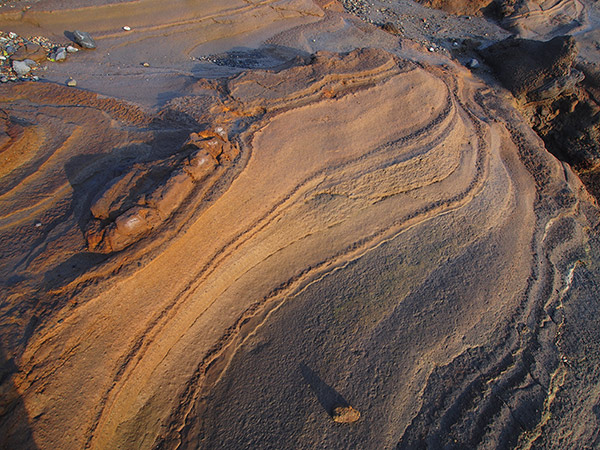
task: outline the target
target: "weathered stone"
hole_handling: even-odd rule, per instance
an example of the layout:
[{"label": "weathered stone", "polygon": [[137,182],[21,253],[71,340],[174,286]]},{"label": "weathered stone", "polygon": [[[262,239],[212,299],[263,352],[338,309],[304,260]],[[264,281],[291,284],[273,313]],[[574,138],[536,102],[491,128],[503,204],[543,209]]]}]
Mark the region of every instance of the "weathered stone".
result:
[{"label": "weathered stone", "polygon": [[30,66],[25,62],[23,61],[13,61],[12,66],[13,69],[18,76],[23,76],[28,74],[31,70]]},{"label": "weathered stone", "polygon": [[200,181],[211,173],[218,164],[217,160],[205,150],[201,149],[193,153],[185,162],[183,168],[195,181]]},{"label": "weathered stone", "polygon": [[475,69],[479,68],[480,64],[478,60],[474,58],[473,58],[467,63],[467,67],[468,67],[471,69]]},{"label": "weathered stone", "polygon": [[352,423],[358,421],[360,417],[360,412],[355,409],[351,406],[338,406],[333,409],[332,414],[332,418],[335,422],[342,423]]},{"label": "weathered stone", "polygon": [[39,45],[34,43],[27,43],[16,50],[14,54],[11,57],[13,61],[21,61],[26,59],[30,59],[38,62],[43,62],[46,58],[46,53],[44,49]]},{"label": "weathered stone", "polygon": [[555,78],[541,87],[527,94],[528,99],[532,101],[539,101],[556,98],[566,92],[573,91],[578,83],[584,80],[585,77],[583,73],[574,69],[572,69],[566,76]]},{"label": "weathered stone", "polygon": [[53,53],[52,58],[56,61],[62,61],[66,59],[67,55],[66,49],[64,47],[60,47]]},{"label": "weathered stone", "polygon": [[191,192],[194,186],[194,181],[184,170],[176,170],[164,184],[160,186],[151,194],[147,200],[148,205],[156,210],[162,220],[166,220],[183,202]]},{"label": "weathered stone", "polygon": [[73,31],[74,41],[82,47],[89,49],[96,49],[96,44],[94,40],[89,33],[80,31],[78,30]]},{"label": "weathered stone", "polygon": [[520,98],[557,78],[568,76],[569,72],[577,54],[577,48],[573,36],[559,36],[547,42],[510,38],[488,47],[480,52],[485,60],[493,69],[500,80],[516,97]]}]

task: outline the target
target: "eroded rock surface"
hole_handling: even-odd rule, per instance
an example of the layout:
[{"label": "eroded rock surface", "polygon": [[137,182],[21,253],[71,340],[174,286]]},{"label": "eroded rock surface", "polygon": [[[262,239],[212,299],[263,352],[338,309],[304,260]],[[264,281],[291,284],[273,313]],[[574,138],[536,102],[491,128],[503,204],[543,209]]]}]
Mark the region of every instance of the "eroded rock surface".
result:
[{"label": "eroded rock surface", "polygon": [[333,409],[332,414],[332,418],[335,422],[340,423],[354,423],[360,419],[360,412],[350,406],[338,406]]},{"label": "eroded rock surface", "polygon": [[481,51],[486,61],[494,70],[502,82],[518,99],[526,95],[531,100],[543,95],[542,93],[551,89],[553,85],[573,88],[576,82],[570,83],[569,78],[580,79],[572,74],[573,66],[577,52],[575,40],[569,36],[559,36],[547,42],[510,38],[488,47]]},{"label": "eroded rock surface", "polygon": [[217,166],[223,166],[232,162],[238,154],[238,148],[230,143],[221,127],[219,133],[208,130],[198,133],[192,133],[179,152],[168,159],[147,164],[137,164],[128,172],[110,181],[106,190],[100,192],[92,202],[90,210],[93,218],[87,226],[86,237],[89,250],[101,253],[120,251],[145,236],[165,222],[183,203],[192,193],[197,184],[202,182],[212,174]]},{"label": "eroded rock surface", "polygon": [[[77,449],[136,448],[527,448],[593,447],[598,439],[597,398],[600,370],[597,287],[600,283],[598,208],[571,168],[553,157],[516,109],[507,91],[447,57],[441,50],[406,40],[404,20],[452,38],[453,27],[436,29],[435,12],[410,3],[428,14],[426,22],[391,9],[380,14],[398,27],[394,34],[341,12],[334,3],[299,0],[262,2],[114,1],[93,9],[100,0],[68,5],[49,0],[3,20],[22,34],[30,25],[62,35],[66,29],[90,30],[99,45],[97,51],[81,52],[46,73],[59,82],[1,84],[0,270],[1,390],[0,437],[9,448]],[[549,105],[544,93],[561,91],[560,101],[571,98],[571,77],[526,85],[535,95],[524,103]],[[341,392],[361,419],[345,426],[331,420],[334,407],[347,405]],[[481,36],[493,29],[480,18],[455,17],[444,24],[471,24]],[[593,67],[575,67],[587,76],[574,90],[590,82]],[[76,88],[64,87],[67,71],[78,80]],[[559,106],[575,113],[580,103]]]}]

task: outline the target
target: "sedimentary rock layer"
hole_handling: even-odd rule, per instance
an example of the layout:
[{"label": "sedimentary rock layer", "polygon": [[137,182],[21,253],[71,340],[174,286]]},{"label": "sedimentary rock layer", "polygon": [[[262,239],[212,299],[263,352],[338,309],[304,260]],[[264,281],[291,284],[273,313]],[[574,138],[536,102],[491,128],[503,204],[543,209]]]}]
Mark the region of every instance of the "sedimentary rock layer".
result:
[{"label": "sedimentary rock layer", "polygon": [[[0,207],[3,361],[0,429],[7,445],[28,448],[489,448],[585,445],[597,443],[598,353],[595,288],[598,278],[597,206],[570,169],[550,155],[507,98],[449,60],[418,52],[418,46],[394,53],[377,47],[398,45],[397,38],[340,13],[326,13],[311,3],[304,9],[318,11],[302,25],[270,38],[268,45],[286,47],[276,67],[244,70],[241,63],[226,67],[226,77],[186,79],[186,89],[152,109],[89,92],[46,83],[0,86],[2,157]],[[266,5],[236,5],[246,13]],[[99,45],[118,38],[100,35]],[[227,54],[212,59],[227,65]]]}]

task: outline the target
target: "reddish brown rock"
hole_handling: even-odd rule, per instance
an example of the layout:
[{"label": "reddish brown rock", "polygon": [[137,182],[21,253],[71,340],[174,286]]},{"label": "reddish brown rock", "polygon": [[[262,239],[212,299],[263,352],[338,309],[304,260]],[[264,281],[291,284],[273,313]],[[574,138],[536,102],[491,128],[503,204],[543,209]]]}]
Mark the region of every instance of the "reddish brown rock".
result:
[{"label": "reddish brown rock", "polygon": [[358,421],[360,417],[360,412],[352,407],[353,406],[338,406],[333,409],[332,414],[332,418],[335,422],[342,423],[352,423]]},{"label": "reddish brown rock", "polygon": [[201,149],[191,154],[184,163],[183,170],[184,170],[196,181],[200,181],[211,173],[218,164],[218,162],[207,150]]},{"label": "reddish brown rock", "polygon": [[201,182],[214,172],[217,166],[233,160],[239,152],[238,147],[228,142],[222,129],[216,128],[220,132],[206,131],[191,134],[179,153],[163,160],[134,165],[129,171],[113,179],[107,184],[107,188],[96,196],[90,208],[93,218],[89,224],[85,235],[89,250],[100,253],[109,253],[122,250],[143,237],[166,221],[183,203],[192,193],[196,184]]},{"label": "reddish brown rock", "polygon": [[166,220],[182,203],[192,190],[194,186],[194,181],[192,177],[183,170],[178,170],[173,173],[165,183],[157,188],[147,199],[148,206],[156,210],[162,220]]},{"label": "reddish brown rock", "polygon": [[22,61],[26,59],[30,59],[37,62],[41,62],[45,61],[47,57],[46,52],[44,48],[37,44],[33,43],[27,43],[18,49],[10,58],[15,61]]}]

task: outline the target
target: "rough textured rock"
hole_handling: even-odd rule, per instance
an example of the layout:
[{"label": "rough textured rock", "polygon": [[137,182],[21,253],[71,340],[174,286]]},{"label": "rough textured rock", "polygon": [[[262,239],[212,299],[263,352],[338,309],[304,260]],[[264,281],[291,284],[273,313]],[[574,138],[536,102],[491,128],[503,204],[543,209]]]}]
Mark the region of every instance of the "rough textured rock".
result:
[{"label": "rough textured rock", "polygon": [[37,62],[42,62],[46,60],[46,52],[43,47],[38,44],[32,43],[29,42],[22,46],[17,49],[15,53],[10,56],[13,61],[22,61],[26,59],[31,59]]},{"label": "rough textured rock", "polygon": [[109,253],[119,251],[146,236],[168,219],[183,203],[199,183],[210,175],[218,165],[226,165],[235,159],[239,152],[236,146],[229,142],[222,128],[217,127],[218,131],[208,130],[198,133],[192,133],[177,154],[169,158],[144,164],[136,164],[127,172],[111,180],[106,188],[97,194],[90,207],[92,219],[88,224],[85,234],[89,250],[101,253]]},{"label": "rough textured rock", "polygon": [[96,49],[96,44],[94,40],[88,32],[83,32],[78,30],[74,30],[73,35],[74,41],[82,47],[88,49]]},{"label": "rough textured rock", "polygon": [[577,46],[572,36],[559,36],[547,42],[510,38],[488,47],[481,51],[481,55],[492,68],[502,82],[516,97],[520,98],[554,80],[563,79],[571,75],[571,70],[577,54]]},{"label": "rough textured rock", "polygon": [[543,42],[520,39],[508,39],[485,49],[481,53],[503,83],[520,100],[519,107],[537,133],[541,136],[550,151],[558,157],[572,165],[576,170],[583,174],[587,184],[596,196],[600,193],[597,188],[598,183],[589,179],[589,174],[596,171],[600,158],[600,106],[596,95],[598,82],[594,65],[582,63],[576,66],[577,46],[572,36],[560,36],[547,42]]},{"label": "rough textured rock", "polygon": [[431,8],[440,9],[451,14],[472,15],[481,14],[483,9],[491,4],[494,0],[415,0],[419,3]]},{"label": "rough textured rock", "polygon": [[[444,14],[407,1],[362,3],[374,23],[393,21],[402,34],[395,36],[353,16],[323,10],[309,0],[166,2],[161,0],[68,2],[45,0],[15,14],[0,11],[0,21],[21,33],[36,22],[40,30],[60,36],[65,29],[82,28],[101,38],[103,52],[86,52],[67,64],[48,64],[47,83],[8,83],[0,85],[4,126],[0,187],[0,413],[0,445],[9,448],[71,449],[422,448],[594,448],[598,440],[597,397],[600,384],[599,213],[596,205],[567,164],[554,158],[515,108],[516,101],[492,83],[483,64],[476,75],[464,67],[472,53],[451,61],[436,35],[486,41],[484,33],[496,34],[477,17],[431,18]],[[285,66],[271,66],[273,58],[250,59],[268,45],[300,56]],[[352,425],[333,422],[332,407],[346,405],[340,391],[362,414]],[[76,78],[81,90],[63,86],[69,75]],[[566,102],[560,110],[576,112],[579,103]],[[216,54],[221,65],[201,57]]]},{"label": "rough textured rock", "polygon": [[586,29],[588,20],[588,10],[593,2],[577,0],[495,0],[490,8],[504,27],[524,38],[548,40],[549,38]]},{"label": "rough textured rock", "polygon": [[340,423],[352,423],[358,421],[360,418],[360,412],[355,409],[351,406],[336,406],[332,412],[332,418],[335,422]]},{"label": "rough textured rock", "polygon": [[23,76],[27,74],[31,71],[31,67],[24,61],[13,61],[12,66],[13,69],[18,76]]}]

